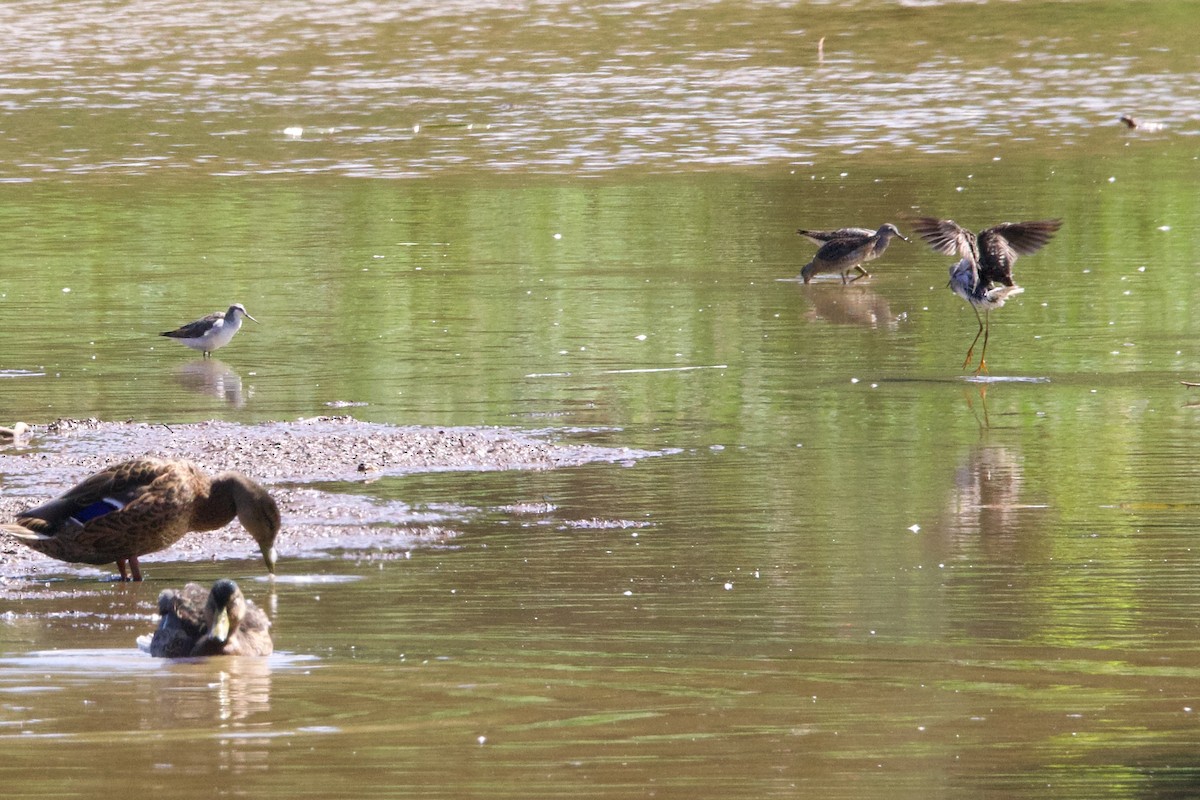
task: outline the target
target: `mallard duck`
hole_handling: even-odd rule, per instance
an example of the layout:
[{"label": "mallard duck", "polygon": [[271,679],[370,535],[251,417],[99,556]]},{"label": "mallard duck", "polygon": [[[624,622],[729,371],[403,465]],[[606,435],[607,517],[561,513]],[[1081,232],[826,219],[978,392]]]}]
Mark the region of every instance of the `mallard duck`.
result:
[{"label": "mallard duck", "polygon": [[824,242],[811,261],[803,267],[801,273],[804,283],[809,283],[814,275],[829,272],[841,273],[843,283],[847,283],[847,276],[852,269],[860,273],[850,281],[869,275],[861,264],[879,257],[887,248],[892,237],[897,237],[909,242],[892,223],[886,223],[876,231],[858,228],[844,228],[827,231],[799,229],[798,233],[815,242]]},{"label": "mallard duck", "polygon": [[152,656],[169,658],[226,655],[267,656],[273,651],[269,620],[264,612],[245,597],[235,582],[229,579],[215,581],[210,591],[195,583],[189,583],[181,590],[167,589],[158,598],[158,608],[161,619],[149,643],[149,651]]},{"label": "mallard duck", "polygon": [[236,516],[258,544],[269,573],[274,573],[277,558],[274,543],[280,528],[280,511],[264,488],[241,473],[229,470],[210,478],[190,461],[141,458],[114,465],[94,474],[58,498],[18,515],[15,524],[0,525],[0,529],[29,547],[59,560],[95,564],[115,562],[123,580],[142,581],[137,557],[169,547],[188,532],[220,529]]},{"label": "mallard duck", "polygon": [[243,317],[257,322],[240,303],[235,303],[224,312],[215,312],[171,331],[163,332],[161,336],[173,338],[190,348],[202,351],[205,358],[209,357],[212,351],[228,344],[241,327]]},{"label": "mallard duck", "polygon": [[[982,333],[985,342],[975,374],[987,371],[985,358],[990,326],[988,315],[991,309],[1002,307],[1009,298],[1025,290],[1014,282],[1012,269],[1019,255],[1031,255],[1046,245],[1062,225],[1062,220],[1031,221],[1016,223],[1003,223],[981,230],[977,235],[951,220],[922,217],[913,221],[913,228],[936,252],[946,255],[959,255],[961,260],[950,267],[950,288],[973,308],[980,326],[965,357],[963,369],[970,363],[974,347]],[[983,318],[978,314],[981,307],[984,311]]]}]

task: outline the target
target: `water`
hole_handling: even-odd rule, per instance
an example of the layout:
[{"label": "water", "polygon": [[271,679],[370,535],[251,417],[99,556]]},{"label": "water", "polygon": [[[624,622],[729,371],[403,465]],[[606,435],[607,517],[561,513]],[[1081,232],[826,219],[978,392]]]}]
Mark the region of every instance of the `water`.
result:
[{"label": "water", "polygon": [[[195,9],[26,2],[0,10],[10,40],[0,95],[0,219],[7,237],[0,297],[0,424],[92,416],[168,423],[213,418],[249,423],[345,412],[379,423],[551,428],[589,443],[678,451],[664,457],[543,472],[437,473],[322,488],[403,502],[417,512],[454,506],[456,536],[401,557],[358,547],[288,563],[272,585],[251,561],[157,563],[144,586],[115,586],[72,572],[11,577],[3,584],[0,633],[0,774],[13,797],[98,792],[119,784],[180,795],[393,796],[1075,797],[1184,796],[1195,792],[1198,653],[1194,480],[1195,378],[1197,116],[1190,4],[1155,3],[1131,23],[1125,4],[466,4],[210,4]],[[1005,220],[1063,218],[1060,234],[1015,269],[1026,292],[992,315],[988,381],[959,369],[977,321],[945,285],[950,259],[898,240],[858,283],[793,281],[814,250],[794,228],[897,223],[920,213],[951,217],[974,228]],[[263,662],[158,663],[134,650],[162,587],[233,575],[274,618],[278,654]],[[256,317],[210,364],[157,333],[238,300]],[[1127,131],[1115,121],[1124,112],[1167,123],[1163,132]]]}]

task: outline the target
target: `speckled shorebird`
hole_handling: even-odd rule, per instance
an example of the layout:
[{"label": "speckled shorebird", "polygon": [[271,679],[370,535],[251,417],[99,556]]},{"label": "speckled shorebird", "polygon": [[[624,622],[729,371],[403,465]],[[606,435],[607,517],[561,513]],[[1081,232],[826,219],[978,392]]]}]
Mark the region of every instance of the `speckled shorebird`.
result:
[{"label": "speckled shorebird", "polygon": [[174,330],[162,333],[159,335],[173,338],[188,347],[202,352],[206,358],[215,350],[228,344],[241,327],[243,317],[257,322],[240,303],[235,303],[224,312],[215,312],[195,321],[186,324]]},{"label": "speckled shorebird", "polygon": [[227,525],[235,516],[256,541],[269,572],[273,574],[277,558],[274,543],[280,528],[280,513],[275,502],[263,487],[240,472],[227,471],[210,478],[190,461],[144,458],[127,461],[97,472],[56,499],[17,515],[16,524],[0,524],[0,529],[34,550],[63,561],[96,564],[115,562],[123,580],[142,581],[138,557],[168,547],[189,532],[215,530]]},{"label": "speckled shorebird", "polygon": [[[950,267],[950,288],[972,307],[980,326],[963,363],[964,370],[972,359],[973,348],[982,334],[983,348],[975,374],[988,371],[985,359],[989,332],[989,311],[1004,305],[1007,299],[1025,290],[1013,281],[1012,268],[1019,255],[1031,255],[1046,245],[1062,225],[1061,219],[1000,224],[981,230],[977,235],[950,220],[923,217],[913,221],[913,230],[939,254],[960,256],[960,260]],[[978,310],[982,308],[984,313],[981,319]]]},{"label": "speckled shorebird", "polygon": [[166,589],[158,597],[159,624],[152,637],[139,637],[139,645],[143,645],[152,656],[170,658],[223,655],[258,656],[271,655],[273,648],[269,620],[264,612],[245,597],[236,583],[229,579],[220,579],[208,590],[198,584],[190,583],[180,590]]},{"label": "speckled shorebird", "polygon": [[[823,243],[811,261],[803,267],[801,273],[804,283],[809,283],[814,275],[829,272],[841,273],[843,284],[870,275],[861,264],[879,257],[887,248],[892,236],[908,241],[892,223],[886,223],[876,231],[860,228],[843,228],[829,231],[800,229],[796,232],[816,243]],[[848,274],[852,269],[861,273],[852,279],[848,279]]]}]

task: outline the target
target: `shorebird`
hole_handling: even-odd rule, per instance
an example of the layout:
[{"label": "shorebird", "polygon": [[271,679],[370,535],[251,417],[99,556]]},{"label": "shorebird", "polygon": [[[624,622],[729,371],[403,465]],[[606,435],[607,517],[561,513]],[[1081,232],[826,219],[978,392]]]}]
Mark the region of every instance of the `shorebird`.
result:
[{"label": "shorebird", "polygon": [[[983,347],[975,375],[987,371],[985,358],[989,332],[989,311],[1004,305],[1008,298],[1025,291],[1013,281],[1012,268],[1019,255],[1031,255],[1046,245],[1062,225],[1062,220],[1049,220],[999,224],[982,230],[976,234],[960,226],[952,220],[923,217],[913,221],[913,228],[936,252],[946,255],[958,255],[961,259],[950,267],[949,288],[972,307],[980,326],[963,363],[964,370],[971,361],[975,344],[983,335]],[[985,313],[980,317],[981,307]]]},{"label": "shorebird", "polygon": [[249,314],[241,303],[234,303],[226,312],[215,312],[195,321],[186,324],[172,331],[164,332],[159,335],[173,338],[188,347],[202,352],[206,358],[215,350],[228,344],[241,327],[243,317],[259,322]]},{"label": "shorebird", "polygon": [[269,620],[264,612],[245,597],[235,582],[229,579],[219,579],[209,591],[196,583],[188,583],[182,590],[166,589],[158,597],[158,608],[161,619],[152,637],[139,637],[139,646],[144,644],[152,656],[170,658],[222,655],[265,656],[273,652]]},{"label": "shorebird", "polygon": [[898,237],[909,242],[892,223],[886,223],[876,231],[862,228],[843,228],[829,231],[798,229],[797,233],[822,245],[810,262],[803,267],[801,273],[804,283],[809,283],[814,275],[829,272],[841,273],[843,285],[848,282],[847,276],[851,270],[857,270],[860,274],[849,280],[851,282],[869,274],[861,264],[879,257],[886,249],[892,237]]},{"label": "shorebird", "polygon": [[191,531],[217,530],[236,517],[258,544],[269,573],[274,573],[277,558],[274,543],[280,528],[280,514],[276,503],[263,487],[240,472],[227,471],[210,478],[189,461],[142,458],[116,464],[90,476],[60,497],[17,515],[16,524],[0,524],[0,529],[34,550],[63,561],[96,564],[115,562],[123,580],[129,579],[142,581],[137,557],[166,548]]},{"label": "shorebird", "polygon": [[1161,131],[1164,127],[1163,123],[1147,121],[1141,120],[1130,115],[1126,114],[1121,116],[1119,121],[1123,123],[1130,129],[1138,129],[1153,132]]}]

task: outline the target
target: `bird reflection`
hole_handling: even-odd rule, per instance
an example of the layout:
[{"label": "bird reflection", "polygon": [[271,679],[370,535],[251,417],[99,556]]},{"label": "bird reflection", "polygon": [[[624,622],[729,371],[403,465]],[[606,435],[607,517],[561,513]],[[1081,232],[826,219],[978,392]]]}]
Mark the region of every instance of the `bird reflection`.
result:
[{"label": "bird reflection", "polygon": [[828,287],[811,287],[804,290],[806,297],[813,306],[806,317],[836,324],[843,324],[892,330],[898,328],[899,320],[892,312],[886,299],[868,287],[860,285],[849,285],[836,291],[827,291]]},{"label": "bird reflection", "polygon": [[948,505],[951,528],[963,534],[1010,535],[1016,530],[1019,520],[1019,512],[1029,506],[1021,502],[1025,483],[1021,458],[1008,447],[979,444],[972,448],[955,472],[954,487]]},{"label": "bird reflection", "polygon": [[215,397],[222,400],[232,406],[239,408],[245,403],[241,376],[227,364],[215,358],[184,362],[176,371],[177,382],[187,390]]}]

